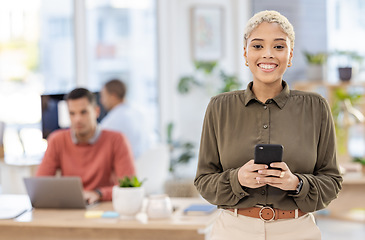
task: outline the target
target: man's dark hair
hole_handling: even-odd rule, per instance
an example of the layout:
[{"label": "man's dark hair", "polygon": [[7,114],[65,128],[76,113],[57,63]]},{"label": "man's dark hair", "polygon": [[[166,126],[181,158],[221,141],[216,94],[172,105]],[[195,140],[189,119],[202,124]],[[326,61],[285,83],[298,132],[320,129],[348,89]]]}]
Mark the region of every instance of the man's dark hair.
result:
[{"label": "man's dark hair", "polygon": [[82,98],[87,98],[88,101],[93,105],[97,105],[96,98],[94,94],[88,90],[84,88],[76,88],[66,95],[65,98],[66,101],[70,100],[74,100]]},{"label": "man's dark hair", "polygon": [[104,86],[108,93],[113,94],[115,94],[118,98],[123,100],[125,97],[127,89],[126,86],[121,80],[117,79],[113,79],[109,81],[104,85]]}]

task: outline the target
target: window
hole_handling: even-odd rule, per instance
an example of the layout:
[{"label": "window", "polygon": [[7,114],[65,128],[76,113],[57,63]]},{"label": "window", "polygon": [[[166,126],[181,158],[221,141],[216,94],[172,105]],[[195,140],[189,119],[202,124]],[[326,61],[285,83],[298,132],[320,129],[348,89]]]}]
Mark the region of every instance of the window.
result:
[{"label": "window", "polygon": [[154,0],[140,0],[136,1],[124,0],[114,0],[110,1],[100,0],[86,0],[87,8],[86,15],[87,27],[88,79],[90,88],[97,91],[101,88],[104,83],[112,78],[118,78],[125,82],[128,88],[127,95],[128,100],[144,108],[153,121],[152,126],[158,126],[158,112],[157,53],[156,4]]},{"label": "window", "polygon": [[[77,86],[76,73],[82,71],[88,71],[82,74],[87,76],[86,87],[93,91],[99,91],[105,81],[117,77],[125,81],[129,89],[127,97],[130,101],[146,108],[153,121],[152,125],[158,127],[157,76],[157,55],[156,4],[155,0],[141,0],[137,1],[123,0],[86,0],[83,9],[74,8],[76,0],[0,0],[0,121],[5,122],[6,126],[4,141],[7,158],[40,158],[46,147],[46,143],[42,141],[41,122],[41,94],[62,94],[68,92]],[[76,59],[78,51],[74,32],[86,32],[82,45],[86,47],[87,66],[81,69],[77,68]],[[75,29],[74,20],[82,16],[86,11],[86,29]]]},{"label": "window", "polygon": [[45,149],[45,143],[42,141],[40,127],[41,114],[40,107],[40,94],[45,91],[64,91],[74,86],[73,51],[72,41],[73,37],[72,30],[72,1],[42,0],[19,0],[11,1],[1,0],[0,17],[1,32],[0,37],[0,120],[6,123],[6,128],[4,136],[4,143],[7,157],[15,158],[39,156]]}]

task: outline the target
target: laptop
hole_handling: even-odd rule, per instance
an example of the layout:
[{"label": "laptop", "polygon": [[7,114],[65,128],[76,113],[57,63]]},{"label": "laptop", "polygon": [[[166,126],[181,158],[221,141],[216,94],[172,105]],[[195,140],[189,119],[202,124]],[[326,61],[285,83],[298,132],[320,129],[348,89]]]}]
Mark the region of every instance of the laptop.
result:
[{"label": "laptop", "polygon": [[63,209],[61,208],[70,209],[82,209],[88,207],[87,201],[83,199],[83,189],[81,179],[78,177],[29,177],[24,179],[25,186],[32,205],[35,208],[54,208]]}]

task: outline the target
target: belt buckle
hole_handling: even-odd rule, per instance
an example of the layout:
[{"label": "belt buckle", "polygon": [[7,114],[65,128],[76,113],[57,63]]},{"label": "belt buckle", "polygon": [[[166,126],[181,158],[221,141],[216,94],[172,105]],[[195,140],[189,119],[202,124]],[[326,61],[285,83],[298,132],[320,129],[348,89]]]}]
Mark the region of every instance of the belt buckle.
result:
[{"label": "belt buckle", "polygon": [[[269,206],[262,206],[259,212],[259,216],[262,221],[266,222],[270,222],[274,220],[275,218],[275,212],[273,208]],[[272,211],[273,214],[272,218],[267,220],[263,218],[262,213],[263,215],[263,211],[264,209],[268,209]]]}]

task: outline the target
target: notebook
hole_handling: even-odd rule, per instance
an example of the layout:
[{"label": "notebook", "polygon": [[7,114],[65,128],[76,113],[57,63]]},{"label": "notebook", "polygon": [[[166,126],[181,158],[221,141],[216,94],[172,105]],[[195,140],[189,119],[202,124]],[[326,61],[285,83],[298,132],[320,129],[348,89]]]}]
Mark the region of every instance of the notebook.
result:
[{"label": "notebook", "polygon": [[217,208],[215,205],[207,204],[191,204],[190,206],[186,207],[183,211],[185,215],[208,215],[214,212]]},{"label": "notebook", "polygon": [[81,179],[78,177],[29,177],[24,179],[25,186],[32,205],[35,208],[86,208],[87,204],[83,197],[83,189]]}]

